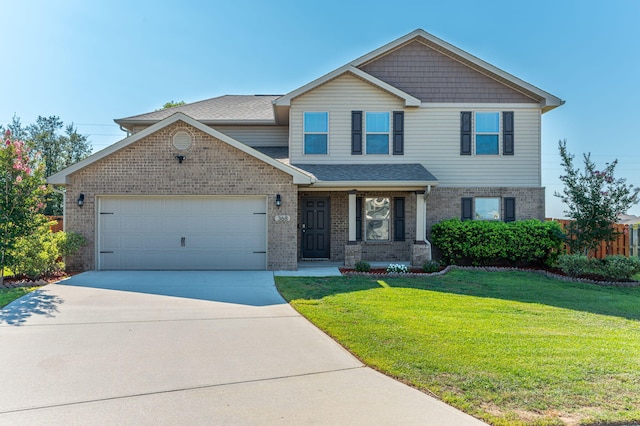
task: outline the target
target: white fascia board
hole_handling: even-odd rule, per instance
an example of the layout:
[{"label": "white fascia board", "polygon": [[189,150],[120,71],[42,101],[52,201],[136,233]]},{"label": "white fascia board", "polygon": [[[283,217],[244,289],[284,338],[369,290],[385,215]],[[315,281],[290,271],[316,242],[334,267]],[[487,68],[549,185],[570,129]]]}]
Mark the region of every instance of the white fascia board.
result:
[{"label": "white fascia board", "polygon": [[66,185],[69,175],[102,159],[115,152],[152,134],[157,131],[178,121],[182,121],[200,130],[205,133],[230,145],[286,173],[292,176],[294,184],[309,184],[314,181],[311,177],[256,150],[182,113],[177,113],[149,127],[104,149],[69,167],[49,177],[46,181],[51,184]]},{"label": "white fascia board", "polygon": [[295,90],[273,101],[275,106],[290,106],[292,99],[310,91],[343,74],[350,73],[391,94],[405,101],[405,106],[410,107],[419,107],[421,104],[421,100],[371,75],[349,64],[333,71]]},{"label": "white fascia board", "polygon": [[423,189],[428,186],[434,187],[438,185],[438,181],[317,181],[310,186],[303,189],[308,190],[320,190],[337,189],[341,190],[350,189],[360,189],[373,190],[377,189],[384,190],[416,190]]}]

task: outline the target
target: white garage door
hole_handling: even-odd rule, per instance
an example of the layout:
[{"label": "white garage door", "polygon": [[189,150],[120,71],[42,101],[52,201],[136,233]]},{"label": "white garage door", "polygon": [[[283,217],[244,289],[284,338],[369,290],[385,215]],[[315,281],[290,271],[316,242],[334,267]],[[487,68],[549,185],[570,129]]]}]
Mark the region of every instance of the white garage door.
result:
[{"label": "white garage door", "polygon": [[98,228],[98,269],[107,270],[133,269],[172,270],[226,270],[245,269],[266,270],[266,197],[100,197],[99,201]]}]

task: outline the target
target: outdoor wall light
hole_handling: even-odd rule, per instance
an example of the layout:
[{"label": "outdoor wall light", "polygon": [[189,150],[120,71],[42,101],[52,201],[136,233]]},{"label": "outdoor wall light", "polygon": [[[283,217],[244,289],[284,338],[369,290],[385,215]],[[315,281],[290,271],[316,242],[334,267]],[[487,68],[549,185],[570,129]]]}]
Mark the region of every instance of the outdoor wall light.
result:
[{"label": "outdoor wall light", "polygon": [[84,205],[84,199],[85,197],[83,193],[80,193],[78,198],[77,201],[78,206],[81,207]]},{"label": "outdoor wall light", "polygon": [[280,207],[282,203],[281,196],[282,195],[278,194],[276,196],[275,203],[278,208]]},{"label": "outdoor wall light", "polygon": [[186,158],[186,156],[182,155],[176,155],[175,158],[178,159],[178,160],[181,165]]}]

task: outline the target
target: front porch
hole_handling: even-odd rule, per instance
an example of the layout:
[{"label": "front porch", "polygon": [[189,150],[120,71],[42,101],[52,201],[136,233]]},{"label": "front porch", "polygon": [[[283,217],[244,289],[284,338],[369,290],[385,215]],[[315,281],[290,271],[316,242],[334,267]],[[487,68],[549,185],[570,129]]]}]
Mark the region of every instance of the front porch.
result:
[{"label": "front porch", "polygon": [[429,191],[423,190],[369,190],[300,191],[298,203],[299,207],[298,219],[299,227],[298,268],[314,267],[322,263],[327,266],[331,264],[352,269],[358,261],[366,261],[373,265],[385,268],[391,263],[399,263],[419,268],[426,261],[431,259],[431,246],[426,237],[426,199]]}]

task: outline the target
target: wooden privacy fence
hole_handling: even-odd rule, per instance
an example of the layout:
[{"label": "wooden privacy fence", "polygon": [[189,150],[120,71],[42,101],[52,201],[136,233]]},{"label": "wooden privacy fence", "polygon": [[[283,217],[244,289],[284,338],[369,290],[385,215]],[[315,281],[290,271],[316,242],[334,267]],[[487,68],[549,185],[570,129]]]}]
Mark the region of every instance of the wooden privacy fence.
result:
[{"label": "wooden privacy fence", "polygon": [[52,233],[53,232],[58,232],[63,230],[64,229],[63,222],[63,217],[61,216],[47,216],[48,221],[56,221],[56,224],[55,224],[50,227]]},{"label": "wooden privacy fence", "polygon": [[[638,251],[639,244],[638,231],[638,224],[628,225],[630,224],[613,224],[614,230],[618,235],[616,240],[610,242],[602,241],[595,251],[594,258],[602,259],[609,255],[638,256],[640,255]],[[553,220],[561,224],[564,229],[572,221],[563,219],[546,219],[549,220]]]}]

